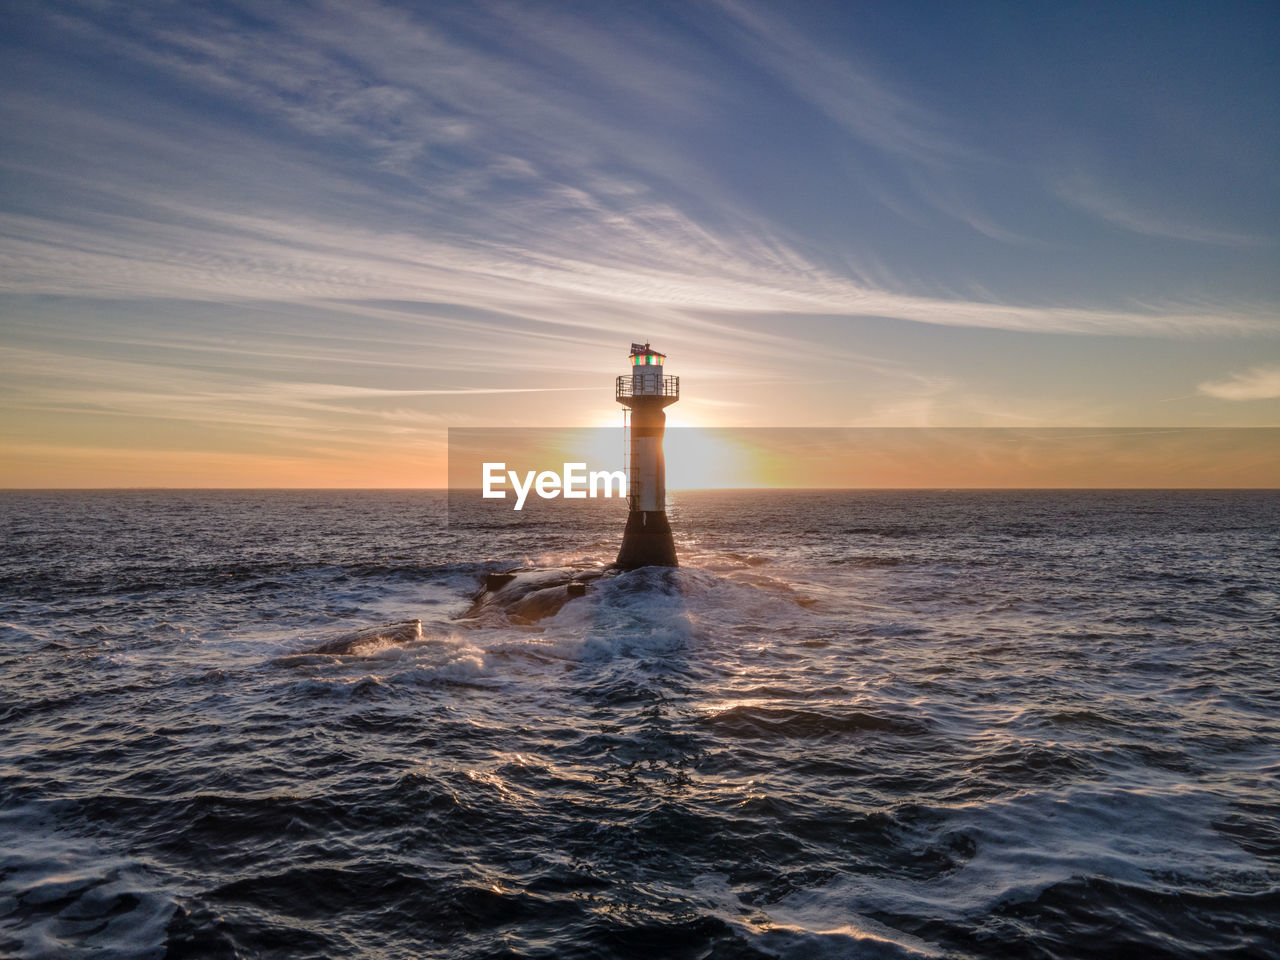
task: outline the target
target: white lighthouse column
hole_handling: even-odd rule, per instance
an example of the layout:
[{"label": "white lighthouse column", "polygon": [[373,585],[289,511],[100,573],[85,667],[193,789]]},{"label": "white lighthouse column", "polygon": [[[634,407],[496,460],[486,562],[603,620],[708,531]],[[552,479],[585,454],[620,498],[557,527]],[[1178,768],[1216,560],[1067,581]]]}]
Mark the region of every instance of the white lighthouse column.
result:
[{"label": "white lighthouse column", "polygon": [[631,410],[629,513],[622,544],[615,565],[624,571],[645,566],[677,566],[673,537],[665,510],[665,466],[663,448],[665,425],[665,407],[677,401],[679,396],[678,378],[664,376],[664,356],[647,345],[632,344],[632,374],[618,378],[617,399]]}]

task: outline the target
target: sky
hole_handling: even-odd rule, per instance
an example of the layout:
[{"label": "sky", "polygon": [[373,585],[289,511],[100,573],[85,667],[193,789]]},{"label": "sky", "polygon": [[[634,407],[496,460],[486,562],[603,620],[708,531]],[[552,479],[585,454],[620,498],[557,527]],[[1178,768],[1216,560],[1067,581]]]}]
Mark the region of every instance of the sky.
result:
[{"label": "sky", "polygon": [[1280,12],[1276,3],[617,3],[75,2],[10,0],[0,15],[0,487],[441,487],[450,428],[591,427],[619,422],[611,390],[633,340],[653,342],[683,384],[671,424],[708,427],[1252,427],[1280,425]]}]

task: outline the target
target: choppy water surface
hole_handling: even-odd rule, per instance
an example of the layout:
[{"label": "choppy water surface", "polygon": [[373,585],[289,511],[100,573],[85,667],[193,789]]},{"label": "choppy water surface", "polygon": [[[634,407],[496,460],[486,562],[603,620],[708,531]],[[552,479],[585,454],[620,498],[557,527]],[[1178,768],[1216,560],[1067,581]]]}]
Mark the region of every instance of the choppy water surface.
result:
[{"label": "choppy water surface", "polygon": [[[337,957],[1257,957],[1278,955],[1273,928],[1280,907],[1280,497],[1271,493],[715,493],[677,495],[671,511],[685,567],[609,578],[538,627],[456,622],[483,573],[513,565],[611,560],[622,524],[616,503],[446,526],[439,494],[131,492],[0,496],[0,731],[0,955]],[[344,655],[311,653],[345,631],[421,618],[421,642],[369,642]]]}]

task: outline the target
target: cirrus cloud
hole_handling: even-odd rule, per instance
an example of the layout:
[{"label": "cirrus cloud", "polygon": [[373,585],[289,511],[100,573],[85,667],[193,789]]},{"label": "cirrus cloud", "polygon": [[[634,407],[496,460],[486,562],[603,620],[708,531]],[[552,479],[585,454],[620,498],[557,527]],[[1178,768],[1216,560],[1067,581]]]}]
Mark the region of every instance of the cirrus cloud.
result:
[{"label": "cirrus cloud", "polygon": [[1243,372],[1233,373],[1226,379],[1221,381],[1208,381],[1198,385],[1199,392],[1219,399],[1241,401],[1280,398],[1280,365],[1253,367]]}]

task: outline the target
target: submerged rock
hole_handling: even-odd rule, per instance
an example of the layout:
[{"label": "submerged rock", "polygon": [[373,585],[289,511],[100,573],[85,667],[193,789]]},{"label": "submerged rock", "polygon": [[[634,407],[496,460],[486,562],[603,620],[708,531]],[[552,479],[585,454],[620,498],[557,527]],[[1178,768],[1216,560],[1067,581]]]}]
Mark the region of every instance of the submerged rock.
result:
[{"label": "submerged rock", "polygon": [[485,619],[501,615],[511,623],[528,625],[555,614],[569,601],[586,595],[592,582],[607,574],[603,567],[582,568],[562,567],[546,569],[526,569],[487,575],[483,586],[473,599],[472,605],[461,619]]},{"label": "submerged rock", "polygon": [[311,652],[316,654],[339,655],[349,655],[359,647],[378,642],[399,645],[410,645],[423,639],[421,620],[413,620],[368,628],[343,634],[315,648]]}]

